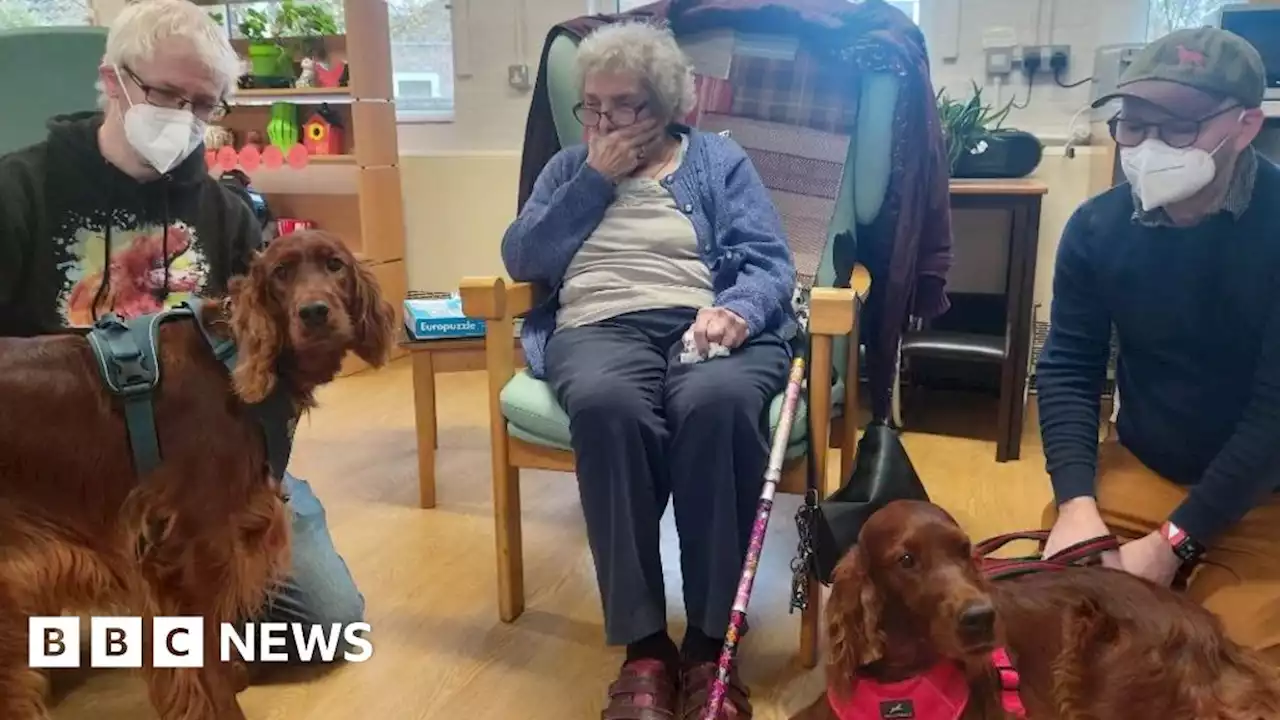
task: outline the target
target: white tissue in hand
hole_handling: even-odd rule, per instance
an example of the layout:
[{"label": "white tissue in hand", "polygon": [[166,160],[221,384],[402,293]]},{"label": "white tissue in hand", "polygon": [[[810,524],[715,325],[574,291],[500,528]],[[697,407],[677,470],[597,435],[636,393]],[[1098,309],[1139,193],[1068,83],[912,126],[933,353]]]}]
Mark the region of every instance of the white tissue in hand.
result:
[{"label": "white tissue in hand", "polygon": [[729,356],[730,352],[728,348],[718,343],[709,343],[708,351],[704,354],[698,351],[691,329],[683,335],[683,349],[680,355],[680,362],[684,364],[691,364],[719,357]]}]

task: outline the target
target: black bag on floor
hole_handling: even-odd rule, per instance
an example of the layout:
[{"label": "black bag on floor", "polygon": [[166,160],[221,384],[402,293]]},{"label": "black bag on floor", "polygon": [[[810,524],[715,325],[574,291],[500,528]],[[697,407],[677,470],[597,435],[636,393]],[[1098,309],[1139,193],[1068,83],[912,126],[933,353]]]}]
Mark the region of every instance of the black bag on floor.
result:
[{"label": "black bag on floor", "polygon": [[854,467],[850,476],[839,490],[820,502],[816,501],[816,492],[811,490],[797,519],[800,529],[802,546],[807,544],[813,570],[820,581],[829,585],[835,568],[842,557],[855,545],[863,524],[875,511],[896,500],[913,500],[930,501],[929,497],[900,440],[899,432],[883,420],[872,420],[857,446]]}]

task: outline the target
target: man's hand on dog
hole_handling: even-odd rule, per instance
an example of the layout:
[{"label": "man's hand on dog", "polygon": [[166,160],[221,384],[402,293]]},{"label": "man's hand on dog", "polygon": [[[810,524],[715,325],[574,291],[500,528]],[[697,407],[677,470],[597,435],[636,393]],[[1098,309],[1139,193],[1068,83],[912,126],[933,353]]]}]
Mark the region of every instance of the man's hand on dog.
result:
[{"label": "man's hand on dog", "polygon": [[[1078,497],[1063,503],[1058,510],[1058,517],[1047,540],[1042,556],[1047,559],[1078,543],[1112,534],[1103,521],[1094,498],[1088,497]],[[1101,555],[1101,560],[1104,566],[1116,569],[1123,569],[1121,556],[1115,552],[1108,552]]]},{"label": "man's hand on dog", "polygon": [[1153,532],[1141,538],[1122,545],[1120,551],[1121,564],[1125,571],[1148,580],[1163,587],[1170,587],[1181,566],[1181,562],[1166,539],[1158,532]]}]

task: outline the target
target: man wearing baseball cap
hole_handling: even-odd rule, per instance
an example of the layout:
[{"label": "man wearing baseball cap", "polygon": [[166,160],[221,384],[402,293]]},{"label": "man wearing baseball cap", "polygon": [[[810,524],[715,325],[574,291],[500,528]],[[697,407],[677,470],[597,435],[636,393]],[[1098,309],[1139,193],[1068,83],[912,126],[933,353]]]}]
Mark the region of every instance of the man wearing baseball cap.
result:
[{"label": "man wearing baseball cap", "polygon": [[[1250,147],[1262,127],[1266,71],[1258,51],[1239,36],[1213,27],[1176,31],[1146,47],[1122,76],[1115,93],[1100,99],[1095,108],[1118,101],[1119,110],[1110,122],[1127,182],[1083,204],[1067,223],[1056,260],[1050,331],[1037,368],[1041,431],[1055,500],[1045,518],[1054,522],[1045,556],[1081,541],[1113,532],[1128,542],[1104,562],[1163,585],[1186,585],[1189,595],[1220,616],[1230,636],[1280,662],[1280,362],[1280,170]],[[1121,397],[1116,438],[1098,444],[1100,407],[1114,327],[1118,337],[1117,383]]]}]

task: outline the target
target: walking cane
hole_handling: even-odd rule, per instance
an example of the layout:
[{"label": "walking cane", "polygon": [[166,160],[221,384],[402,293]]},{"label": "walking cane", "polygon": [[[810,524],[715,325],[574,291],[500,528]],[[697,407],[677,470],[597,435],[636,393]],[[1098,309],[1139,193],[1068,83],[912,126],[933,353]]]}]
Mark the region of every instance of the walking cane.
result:
[{"label": "walking cane", "polygon": [[749,544],[734,603],[731,610],[730,621],[702,720],[718,720],[728,691],[730,675],[741,634],[771,512],[776,488],[779,481],[799,397],[805,379],[806,353],[798,351],[792,364],[778,426],[774,435],[763,487],[751,532]]}]

